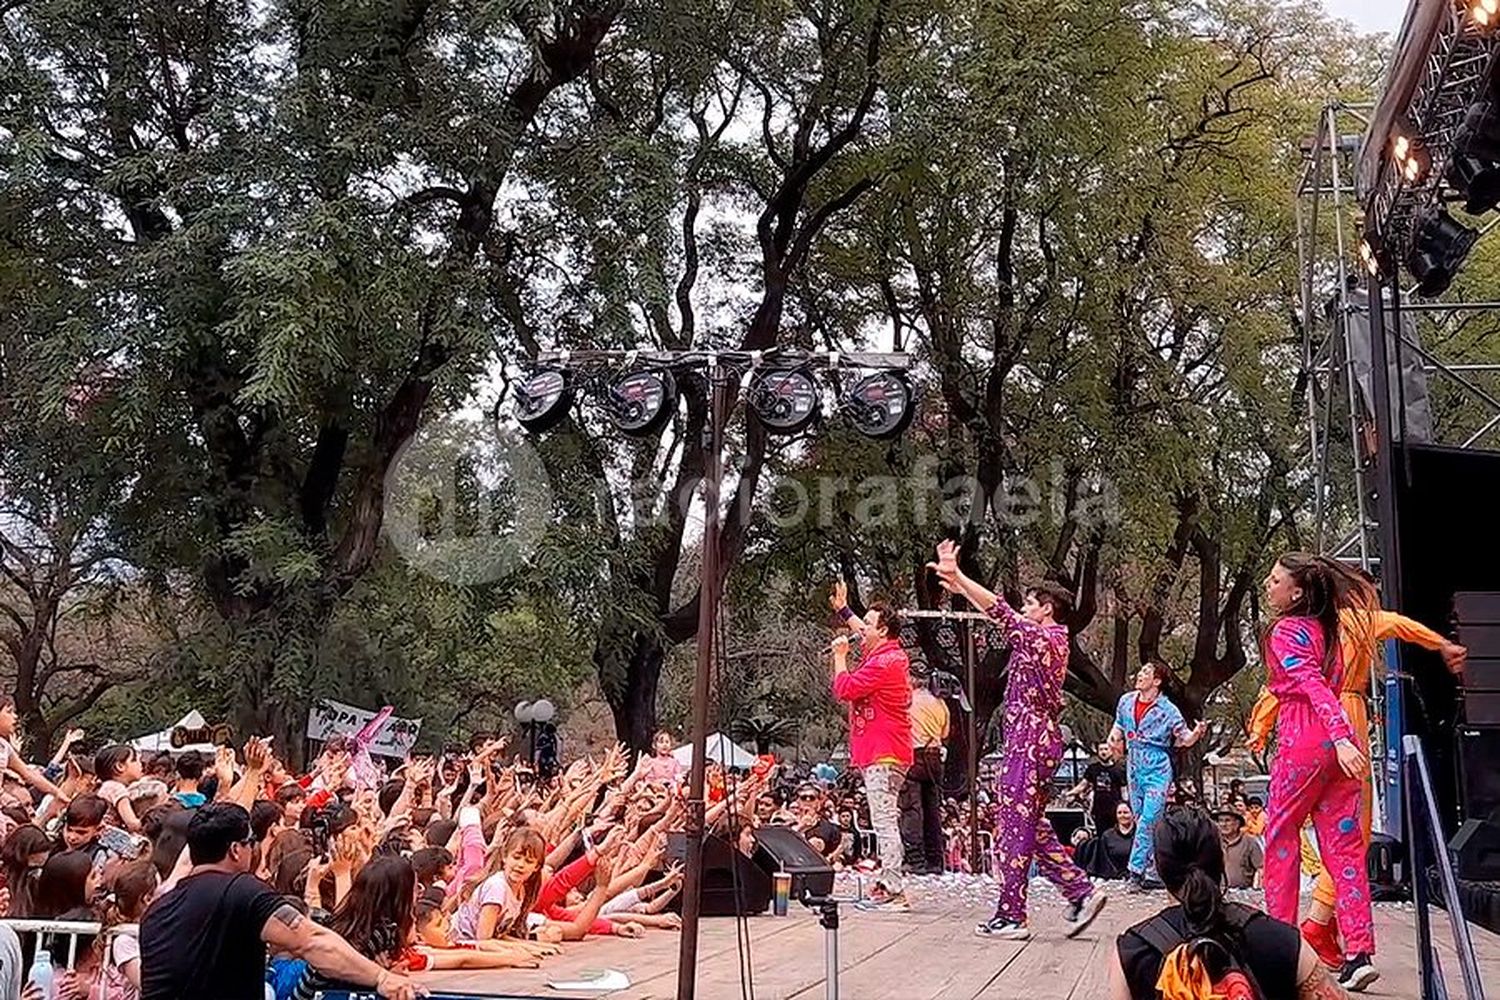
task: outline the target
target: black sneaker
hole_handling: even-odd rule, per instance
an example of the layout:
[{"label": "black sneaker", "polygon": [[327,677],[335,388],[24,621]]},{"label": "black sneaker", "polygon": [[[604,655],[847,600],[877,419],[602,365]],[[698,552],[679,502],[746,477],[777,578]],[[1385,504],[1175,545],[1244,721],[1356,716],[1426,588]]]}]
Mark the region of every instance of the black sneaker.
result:
[{"label": "black sneaker", "polygon": [[1022,922],[1004,919],[997,916],[984,923],[977,925],[974,932],[977,936],[1007,940],[1024,941],[1030,939],[1031,933],[1028,927]]},{"label": "black sneaker", "polygon": [[1096,890],[1091,895],[1080,901],[1070,904],[1064,915],[1066,937],[1071,938],[1076,936],[1088,927],[1100,913],[1107,901],[1106,893]]},{"label": "black sneaker", "polygon": [[1348,992],[1361,992],[1378,979],[1380,975],[1367,954],[1362,953],[1346,960],[1338,975],[1338,984]]},{"label": "black sneaker", "polygon": [[1146,891],[1143,875],[1132,872],[1128,877],[1125,883],[1123,891],[1127,894],[1133,895]]}]

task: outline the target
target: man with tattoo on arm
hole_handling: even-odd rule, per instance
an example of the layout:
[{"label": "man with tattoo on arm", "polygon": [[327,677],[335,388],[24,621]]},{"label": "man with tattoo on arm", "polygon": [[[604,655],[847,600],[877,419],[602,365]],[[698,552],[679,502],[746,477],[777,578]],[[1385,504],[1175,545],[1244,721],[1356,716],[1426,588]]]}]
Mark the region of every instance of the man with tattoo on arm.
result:
[{"label": "man with tattoo on arm", "polygon": [[254,875],[257,851],[246,809],[232,803],[216,803],[198,808],[186,832],[192,870],[173,888],[150,906],[140,924],[141,1000],[263,1000],[267,945],[301,959],[327,977],[369,989],[390,1000],[409,1000],[426,994],[414,982],[360,955],[341,936],[312,922]]}]

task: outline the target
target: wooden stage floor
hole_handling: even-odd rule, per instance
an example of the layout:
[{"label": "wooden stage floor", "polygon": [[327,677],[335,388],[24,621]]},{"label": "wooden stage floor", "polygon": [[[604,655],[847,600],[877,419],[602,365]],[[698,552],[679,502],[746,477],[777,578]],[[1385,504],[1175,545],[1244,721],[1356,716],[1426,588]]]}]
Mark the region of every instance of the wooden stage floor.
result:
[{"label": "wooden stage floor", "polygon": [[[989,941],[973,936],[972,925],[990,914],[989,887],[913,880],[909,888],[914,910],[907,914],[871,914],[844,907],[840,939],[841,996],[847,1000],[1106,1000],[1106,961],[1116,933],[1167,905],[1164,893],[1127,897],[1115,890],[1096,924],[1074,941],[1062,937],[1061,905],[1048,887],[1037,886],[1032,907],[1034,939],[1024,943]],[[431,974],[423,980],[434,991],[499,995],[660,1000],[675,996],[678,935],[653,930],[642,940],[598,939],[571,945],[538,970]],[[825,934],[815,914],[795,905],[788,917],[759,916],[748,921],[755,996],[759,1000],[819,1000],[824,996]],[[1364,996],[1410,999],[1418,996],[1414,941],[1414,915],[1409,905],[1379,904],[1375,913],[1381,977]],[[697,995],[705,1000],[737,1000],[741,995],[734,919],[705,919],[700,937]],[[608,967],[626,973],[632,986],[607,994],[562,992],[545,985]],[[1464,997],[1445,912],[1434,910],[1434,937],[1438,942],[1451,996]],[[1500,984],[1500,937],[1471,926],[1484,982]]]}]

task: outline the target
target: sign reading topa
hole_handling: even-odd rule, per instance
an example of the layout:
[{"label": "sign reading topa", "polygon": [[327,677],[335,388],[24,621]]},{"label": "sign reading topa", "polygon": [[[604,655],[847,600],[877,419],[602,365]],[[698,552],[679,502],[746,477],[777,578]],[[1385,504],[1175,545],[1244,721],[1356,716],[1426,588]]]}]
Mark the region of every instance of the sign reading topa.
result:
[{"label": "sign reading topa", "polygon": [[[307,739],[325,742],[335,736],[355,736],[378,713],[329,699],[320,699],[308,710]],[[417,739],[423,720],[391,716],[376,734],[368,749],[371,754],[401,758],[409,754]]]}]

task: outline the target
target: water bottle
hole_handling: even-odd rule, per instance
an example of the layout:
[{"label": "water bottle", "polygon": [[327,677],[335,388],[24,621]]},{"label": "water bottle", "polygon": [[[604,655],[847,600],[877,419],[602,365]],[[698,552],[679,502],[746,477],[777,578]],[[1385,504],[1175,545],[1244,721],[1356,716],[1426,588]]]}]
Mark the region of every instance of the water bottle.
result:
[{"label": "water bottle", "polygon": [[49,951],[38,948],[33,963],[27,975],[27,983],[39,986],[44,1000],[55,1000],[54,970]]}]

